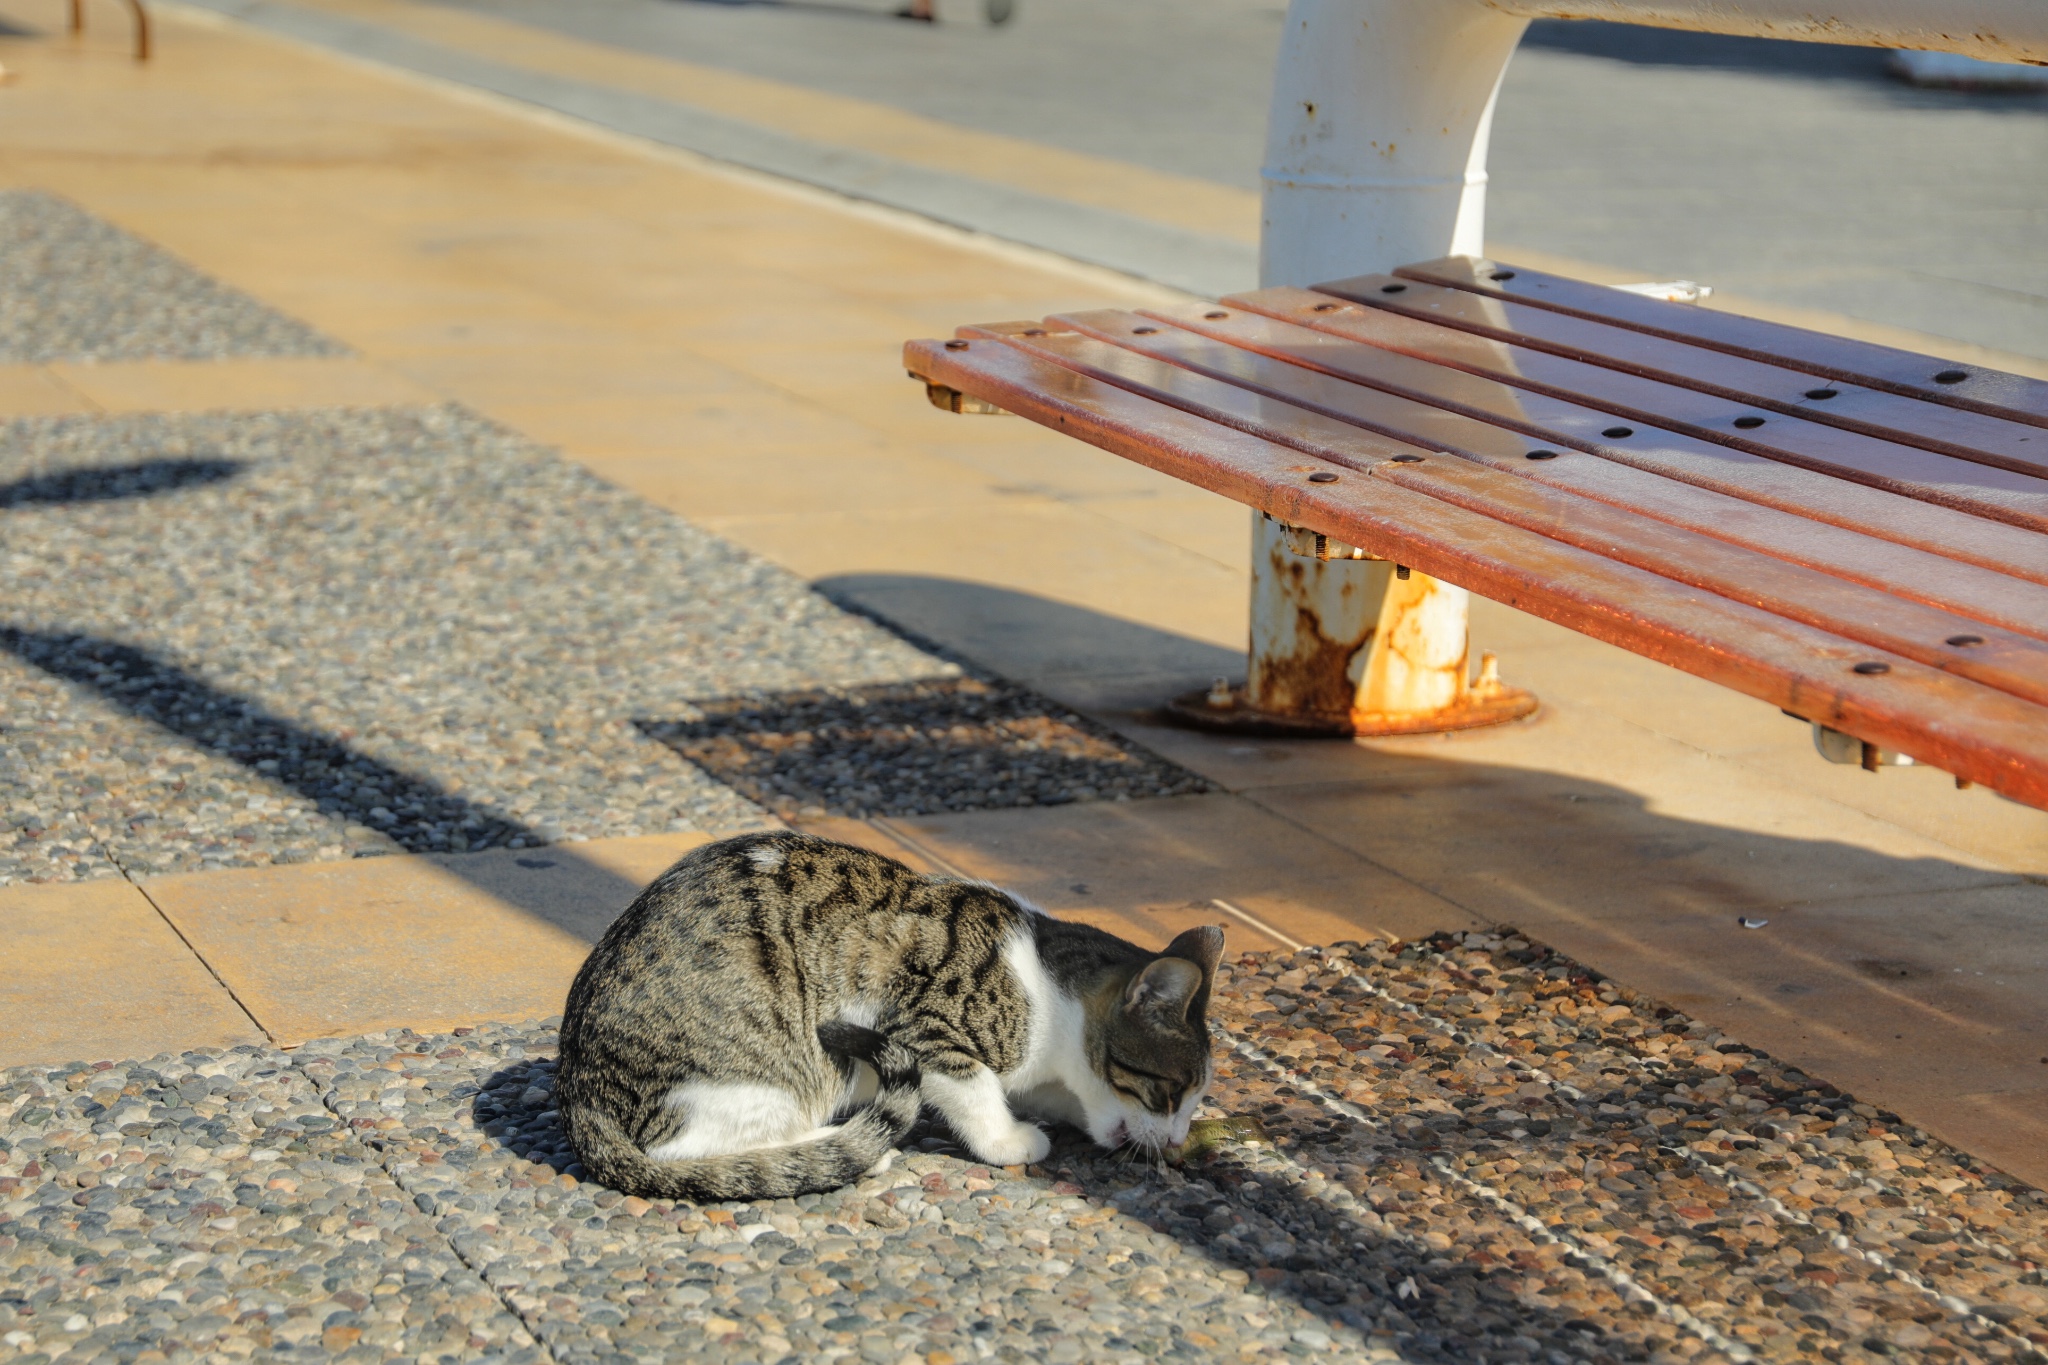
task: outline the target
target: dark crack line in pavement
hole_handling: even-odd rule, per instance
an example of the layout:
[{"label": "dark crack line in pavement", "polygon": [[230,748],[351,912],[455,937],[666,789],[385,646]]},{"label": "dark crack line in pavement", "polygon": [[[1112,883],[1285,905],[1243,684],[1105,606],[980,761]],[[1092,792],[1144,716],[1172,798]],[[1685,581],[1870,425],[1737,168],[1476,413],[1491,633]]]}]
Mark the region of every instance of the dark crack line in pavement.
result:
[{"label": "dark crack line in pavement", "polygon": [[[363,1136],[336,1102],[333,1090],[287,1054],[288,1065],[305,1079],[320,1097],[323,1106],[332,1114],[353,1143],[362,1148],[398,1189],[412,1196],[416,1208],[421,1195],[412,1190],[376,1144]],[[558,1357],[538,1324],[527,1317],[510,1298],[508,1292],[496,1285],[483,1268],[463,1252],[452,1234],[443,1229],[438,1221],[433,1224],[436,1235],[441,1236],[455,1259],[477,1277],[478,1281],[523,1325],[546,1360],[558,1363]],[[439,1212],[438,1201],[427,1195],[436,1208],[419,1210],[431,1216]]]}]

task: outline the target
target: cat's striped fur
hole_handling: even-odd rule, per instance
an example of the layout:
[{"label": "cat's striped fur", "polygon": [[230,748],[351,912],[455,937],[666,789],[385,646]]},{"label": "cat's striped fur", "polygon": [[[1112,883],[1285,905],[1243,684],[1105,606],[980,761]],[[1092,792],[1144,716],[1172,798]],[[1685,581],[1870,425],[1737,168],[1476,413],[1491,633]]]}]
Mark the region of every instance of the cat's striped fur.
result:
[{"label": "cat's striped fur", "polygon": [[1048,1139],[1011,1108],[1077,1123],[1104,1145],[1166,1146],[1180,1140],[1211,1075],[1205,1009],[1222,933],[1212,927],[1189,932],[1159,955],[1086,926],[1053,919],[986,884],[931,878],[867,850],[792,833],[741,836],[693,852],[657,879],[604,935],[572,985],[562,1028],[557,1097],[568,1134],[590,1177],[631,1194],[699,1200],[775,1197],[836,1188],[882,1163],[929,1102],[979,1158],[1006,1165],[1043,1157]]}]

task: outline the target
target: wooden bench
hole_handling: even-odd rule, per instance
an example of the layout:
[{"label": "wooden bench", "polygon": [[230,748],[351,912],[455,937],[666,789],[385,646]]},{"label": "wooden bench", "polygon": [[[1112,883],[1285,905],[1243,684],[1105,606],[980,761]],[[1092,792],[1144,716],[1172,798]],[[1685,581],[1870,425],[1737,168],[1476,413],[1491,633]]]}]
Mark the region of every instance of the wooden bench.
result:
[{"label": "wooden bench", "polygon": [[1010,411],[1246,504],[1293,529],[1305,554],[1377,556],[1720,683],[1860,742],[1866,766],[1891,751],[2048,809],[2048,383],[1629,293],[1464,255],[1303,289],[1284,286],[1168,310],[1090,312],[960,329],[955,339],[910,342],[905,364],[942,407]]}]

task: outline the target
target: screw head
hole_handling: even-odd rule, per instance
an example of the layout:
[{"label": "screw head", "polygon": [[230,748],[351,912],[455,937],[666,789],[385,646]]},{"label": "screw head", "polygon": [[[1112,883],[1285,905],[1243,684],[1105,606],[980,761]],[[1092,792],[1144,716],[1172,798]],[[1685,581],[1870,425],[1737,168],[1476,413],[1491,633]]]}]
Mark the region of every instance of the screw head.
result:
[{"label": "screw head", "polygon": [[1516,272],[1509,270],[1498,270],[1491,273],[1489,276],[1490,280],[1505,282],[1515,278]]},{"label": "screw head", "polygon": [[1046,334],[1045,329],[1041,328],[1032,328],[1022,331],[1022,335],[1031,337],[1042,336]]},{"label": "screw head", "polygon": [[1736,418],[1733,425],[1741,429],[1751,429],[1765,425],[1765,419],[1754,415]]},{"label": "screw head", "polygon": [[1855,664],[1852,671],[1858,675],[1873,676],[1886,674],[1891,671],[1891,664],[1879,661],[1866,661]]},{"label": "screw head", "polygon": [[1338,482],[1340,476],[1334,472],[1326,471],[1319,471],[1308,475],[1308,482],[1323,484]]},{"label": "screw head", "polygon": [[1804,395],[1806,398],[1817,401],[1825,401],[1838,396],[1838,390],[1823,387],[1807,390]]},{"label": "screw head", "polygon": [[956,351],[968,349],[969,343],[965,340],[957,339],[949,340],[944,343],[946,349]]},{"label": "screw head", "polygon": [[1159,329],[1152,326],[1141,326],[1133,329],[1134,334],[1139,335],[1148,335],[1156,333]]},{"label": "screw head", "polygon": [[1322,312],[1326,312],[1335,310],[1341,307],[1341,304],[1333,302],[1325,302],[1314,305],[1313,311]]},{"label": "screw head", "polygon": [[1540,449],[1527,452],[1525,458],[1531,460],[1546,460],[1558,458],[1559,452],[1552,450]]},{"label": "screw head", "polygon": [[1958,369],[1946,369],[1936,373],[1932,378],[1934,382],[1946,385],[1959,383],[1969,378],[1968,372]]},{"label": "screw head", "polygon": [[1381,292],[1385,294],[1397,294],[1406,291],[1407,287],[1405,284],[1397,283],[1392,283],[1381,287]]},{"label": "screw head", "polygon": [[1425,457],[1411,454],[1400,454],[1392,457],[1392,462],[1403,463],[1418,463],[1423,462]]},{"label": "screw head", "polygon": [[1984,637],[1973,634],[1959,634],[1947,638],[1945,642],[1949,646],[1959,648],[1966,648],[1981,645],[1985,642]]},{"label": "screw head", "polygon": [[1603,430],[1602,435],[1607,438],[1614,439],[1624,439],[1633,435],[1633,429],[1626,426],[1615,426]]},{"label": "screw head", "polygon": [[1204,317],[1208,319],[1215,320],[1223,319],[1229,317],[1229,312],[1222,310],[1215,310],[1204,313]]}]

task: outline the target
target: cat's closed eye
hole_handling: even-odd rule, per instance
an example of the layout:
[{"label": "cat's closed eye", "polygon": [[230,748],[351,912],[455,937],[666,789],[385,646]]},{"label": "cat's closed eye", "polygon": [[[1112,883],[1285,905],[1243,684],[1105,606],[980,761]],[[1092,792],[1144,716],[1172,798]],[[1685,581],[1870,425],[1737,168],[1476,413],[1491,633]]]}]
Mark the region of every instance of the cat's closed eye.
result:
[{"label": "cat's closed eye", "polygon": [[1110,1064],[1109,1078],[1113,1089],[1156,1113],[1171,1113],[1178,1109],[1187,1092],[1187,1085],[1156,1074],[1139,1070],[1112,1058]]}]

